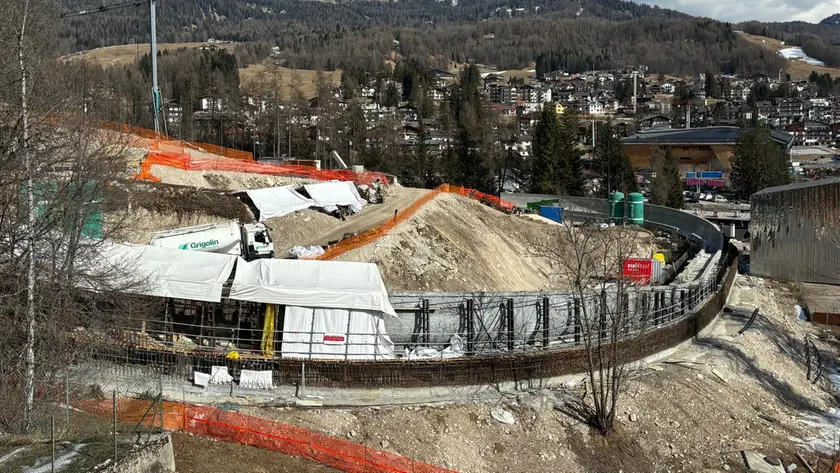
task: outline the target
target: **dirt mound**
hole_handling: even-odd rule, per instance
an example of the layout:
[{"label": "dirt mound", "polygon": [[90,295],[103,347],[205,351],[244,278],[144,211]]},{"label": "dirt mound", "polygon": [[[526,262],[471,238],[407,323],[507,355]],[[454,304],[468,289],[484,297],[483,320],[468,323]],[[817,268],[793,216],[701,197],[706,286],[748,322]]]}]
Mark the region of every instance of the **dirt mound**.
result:
[{"label": "dirt mound", "polygon": [[166,166],[154,165],[150,167],[152,175],[161,179],[162,183],[220,190],[240,190],[291,185],[298,186],[314,182],[310,179],[286,176],[276,176],[225,171],[188,171]]},{"label": "dirt mound", "polygon": [[245,222],[253,221],[254,217],[245,204],[229,193],[197,188],[136,181],[126,181],[108,187],[105,197],[106,206],[105,219],[107,225],[116,233],[113,238],[130,243],[147,244],[154,232],[193,225],[222,222],[235,219]]},{"label": "dirt mound", "polygon": [[364,206],[361,213],[349,216],[343,221],[312,209],[294,213],[280,217],[269,219],[268,224],[275,242],[276,253],[278,257],[285,258],[290,248],[297,245],[306,246],[321,246],[343,238],[349,234],[359,233],[381,225],[394,215],[394,211],[405,209],[429,191],[424,189],[408,188],[395,185],[389,187],[385,197],[385,202],[380,204],[369,204]]},{"label": "dirt mound", "polygon": [[377,263],[387,286],[393,290],[538,290],[557,287],[557,283],[552,281],[552,275],[556,273],[554,262],[536,254],[535,246],[544,239],[548,228],[547,224],[504,214],[477,202],[451,194],[441,194],[427,204],[410,219],[376,242],[343,255],[338,260]]}]

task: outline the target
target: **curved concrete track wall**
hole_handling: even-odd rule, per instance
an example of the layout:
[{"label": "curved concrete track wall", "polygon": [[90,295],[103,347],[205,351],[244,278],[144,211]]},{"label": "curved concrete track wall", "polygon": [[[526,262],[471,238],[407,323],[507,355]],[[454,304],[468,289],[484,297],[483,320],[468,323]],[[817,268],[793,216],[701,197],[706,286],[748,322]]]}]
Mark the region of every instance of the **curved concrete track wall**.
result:
[{"label": "curved concrete track wall", "polygon": [[[334,361],[307,361],[272,358],[244,358],[228,361],[222,353],[174,352],[125,345],[100,347],[97,354],[101,359],[121,363],[146,364],[170,376],[190,379],[195,368],[207,372],[212,365],[226,365],[236,380],[242,369],[272,370],[275,385],[300,384],[305,365],[306,385],[341,387],[403,387],[471,385],[550,378],[585,371],[585,354],[573,323],[576,304],[593,304],[599,301],[580,301],[562,293],[486,293],[464,294],[430,293],[393,293],[390,298],[400,314],[397,319],[388,321],[388,330],[402,346],[410,348],[448,344],[453,334],[462,336],[466,355],[454,358],[420,360]],[[737,252],[730,248],[721,253],[723,238],[716,226],[701,218],[672,209],[647,205],[645,225],[666,229],[702,244],[707,251],[715,254],[694,280],[684,284],[640,289],[621,302],[640,319],[651,321],[652,328],[630,334],[619,343],[638,360],[673,347],[697,334],[722,310],[737,271]],[[603,199],[561,197],[564,206],[583,217],[603,218],[607,205]],[[552,196],[507,196],[522,203]]]},{"label": "curved concrete track wall", "polygon": [[[724,237],[716,225],[698,216],[679,210],[666,207],[645,204],[645,227],[655,227],[676,232],[683,237],[703,244],[703,248],[708,252],[712,253],[723,249],[724,243]],[[593,217],[609,215],[609,205],[606,199],[538,194],[525,194],[503,193],[502,198],[511,202],[522,208],[526,207],[528,203],[549,200],[559,200],[559,205],[567,212],[579,215],[592,214]]]}]

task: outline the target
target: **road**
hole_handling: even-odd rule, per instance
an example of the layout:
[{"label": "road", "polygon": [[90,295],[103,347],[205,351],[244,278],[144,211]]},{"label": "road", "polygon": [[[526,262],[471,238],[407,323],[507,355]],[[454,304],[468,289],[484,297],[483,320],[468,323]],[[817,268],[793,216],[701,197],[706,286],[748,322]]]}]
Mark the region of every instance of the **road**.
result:
[{"label": "road", "polygon": [[306,245],[325,245],[329,242],[342,239],[347,233],[360,233],[383,224],[390,218],[394,217],[395,211],[404,210],[430,191],[426,189],[408,188],[394,186],[394,195],[386,196],[384,204],[367,204],[360,214],[350,216],[338,226],[323,234],[318,235],[307,241]]}]

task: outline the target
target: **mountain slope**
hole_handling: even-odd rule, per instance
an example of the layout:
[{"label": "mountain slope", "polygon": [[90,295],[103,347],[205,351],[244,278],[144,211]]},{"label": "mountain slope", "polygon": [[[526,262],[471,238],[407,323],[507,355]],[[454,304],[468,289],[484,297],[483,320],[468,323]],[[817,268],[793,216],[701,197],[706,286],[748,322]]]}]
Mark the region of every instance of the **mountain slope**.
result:
[{"label": "mountain slope", "polygon": [[819,24],[821,25],[825,25],[840,26],[840,14],[834,14],[822,20]]},{"label": "mountain slope", "polygon": [[[776,72],[785,65],[782,59],[740,39],[729,24],[703,18],[696,18],[671,10],[619,0],[452,0],[358,1],[254,0],[250,2],[215,0],[184,0],[161,3],[158,18],[159,42],[197,42],[213,38],[248,43],[240,48],[252,58],[263,58],[276,46],[285,65],[305,69],[345,69],[378,70],[385,59],[401,57],[443,67],[452,62],[477,62],[505,69],[518,69],[548,57],[552,66],[572,72],[631,67],[643,64],[658,72],[693,74],[710,70],[728,73]],[[64,20],[59,26],[62,52],[119,44],[148,41],[146,9],[132,8]],[[78,0],[60,0],[68,10]]]}]

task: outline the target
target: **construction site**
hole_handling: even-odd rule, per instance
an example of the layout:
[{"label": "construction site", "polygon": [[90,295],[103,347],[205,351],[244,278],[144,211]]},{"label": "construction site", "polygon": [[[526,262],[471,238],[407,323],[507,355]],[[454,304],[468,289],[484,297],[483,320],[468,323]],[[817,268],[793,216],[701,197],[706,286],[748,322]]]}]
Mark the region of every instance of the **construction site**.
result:
[{"label": "construction site", "polygon": [[[68,426],[78,418],[93,426],[112,416],[115,453],[117,424],[154,427],[173,434],[164,448],[178,472],[230,471],[233,458],[239,471],[470,472],[687,471],[829,471],[840,434],[835,382],[837,341],[831,330],[796,317],[797,286],[738,274],[739,251],[713,223],[682,211],[646,205],[617,216],[613,200],[521,194],[494,196],[454,186],[427,189],[405,188],[391,176],[364,169],[320,169],[320,163],[265,164],[235,150],[173,140],[145,130],[110,125],[103,135],[128,142],[129,175],[106,186],[100,223],[110,237],[94,267],[126,269],[142,280],[124,291],[151,307],[147,315],[111,325],[79,328],[74,339],[91,347],[92,357],[69,370],[65,383]],[[563,410],[588,390],[585,314],[628,313],[615,341],[632,370],[619,405],[615,431],[605,438]],[[592,230],[622,243],[623,274],[607,274],[588,267],[585,277],[608,288],[595,296],[575,291],[569,261],[575,258],[577,236]],[[42,471],[30,465],[44,453],[38,446],[6,445],[0,437],[0,471]],[[68,460],[62,471],[85,471],[78,462]],[[624,277],[634,280],[631,291],[618,291]],[[609,248],[593,260],[614,258]]]}]

